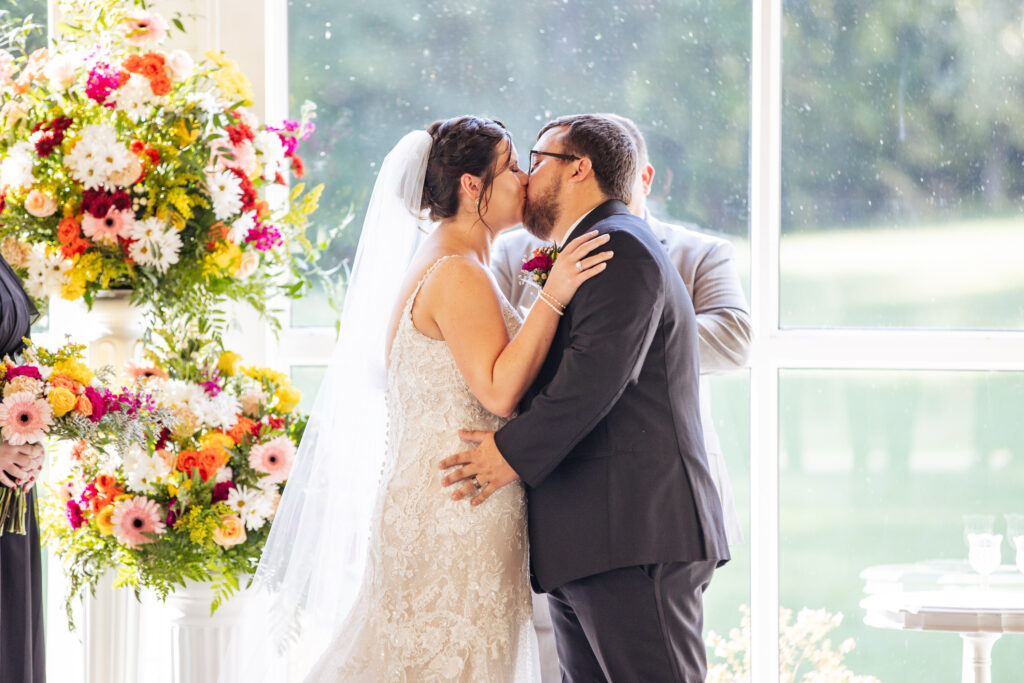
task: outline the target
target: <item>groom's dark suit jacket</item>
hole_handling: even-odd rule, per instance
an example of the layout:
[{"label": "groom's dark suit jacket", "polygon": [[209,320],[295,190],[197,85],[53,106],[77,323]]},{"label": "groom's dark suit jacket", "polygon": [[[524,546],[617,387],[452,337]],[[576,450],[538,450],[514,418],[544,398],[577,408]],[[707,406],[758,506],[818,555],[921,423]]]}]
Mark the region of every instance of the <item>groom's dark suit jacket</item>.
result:
[{"label": "groom's dark suit jacket", "polygon": [[693,306],[681,277],[651,230],[620,201],[610,199],[582,219],[568,239],[595,229],[612,236],[607,248],[616,252],[605,272],[583,284],[567,307],[538,377],[522,402],[520,415],[495,434],[496,445],[527,486],[532,581],[535,589],[546,592],[572,580],[627,566],[669,562],[729,559],[719,498],[709,472],[703,444],[698,397],[698,338]]}]

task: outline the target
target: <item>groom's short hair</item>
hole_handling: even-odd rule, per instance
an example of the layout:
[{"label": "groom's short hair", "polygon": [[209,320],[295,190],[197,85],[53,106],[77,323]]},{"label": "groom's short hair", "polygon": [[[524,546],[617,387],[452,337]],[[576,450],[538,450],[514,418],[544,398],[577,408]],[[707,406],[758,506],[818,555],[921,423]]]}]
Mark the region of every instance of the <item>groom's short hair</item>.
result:
[{"label": "groom's short hair", "polygon": [[565,128],[563,152],[589,158],[600,190],[608,197],[630,203],[638,162],[638,154],[636,145],[624,127],[607,116],[596,114],[581,114],[560,117],[546,124],[538,135],[538,139],[551,128]]}]

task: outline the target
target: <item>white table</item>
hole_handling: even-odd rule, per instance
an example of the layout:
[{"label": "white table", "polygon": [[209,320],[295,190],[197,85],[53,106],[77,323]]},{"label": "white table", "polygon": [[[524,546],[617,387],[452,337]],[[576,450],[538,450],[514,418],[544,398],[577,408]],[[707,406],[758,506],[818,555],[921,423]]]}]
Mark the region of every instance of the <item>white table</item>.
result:
[{"label": "white table", "polygon": [[989,576],[985,586],[981,585],[981,577],[971,571],[964,561],[931,561],[904,565],[885,565],[867,568],[861,573],[868,596],[860,603],[866,612],[864,620],[867,625],[883,628],[960,633],[963,640],[962,683],[991,683],[991,653],[994,643],[1005,633],[1024,633],[1024,577],[1015,566],[1001,568]]}]

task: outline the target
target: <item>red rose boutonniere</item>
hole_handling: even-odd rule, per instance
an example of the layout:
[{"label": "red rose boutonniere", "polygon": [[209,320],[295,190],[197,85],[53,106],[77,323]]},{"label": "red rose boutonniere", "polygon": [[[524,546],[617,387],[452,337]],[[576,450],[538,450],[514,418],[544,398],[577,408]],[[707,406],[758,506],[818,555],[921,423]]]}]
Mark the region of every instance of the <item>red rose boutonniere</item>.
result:
[{"label": "red rose boutonniere", "polygon": [[553,244],[552,245],[535,249],[524,257],[521,269],[521,278],[524,283],[531,283],[539,286],[543,286],[554,263],[558,256],[559,250],[557,246]]}]

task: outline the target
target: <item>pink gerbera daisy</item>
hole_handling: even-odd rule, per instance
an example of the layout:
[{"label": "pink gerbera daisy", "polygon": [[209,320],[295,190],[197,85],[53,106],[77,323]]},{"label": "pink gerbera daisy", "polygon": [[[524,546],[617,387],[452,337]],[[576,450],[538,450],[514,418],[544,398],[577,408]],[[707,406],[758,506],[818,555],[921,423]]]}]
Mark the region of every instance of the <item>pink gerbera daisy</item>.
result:
[{"label": "pink gerbera daisy", "polygon": [[110,209],[104,218],[96,218],[87,212],[82,221],[82,231],[84,235],[96,242],[106,242],[110,244],[116,243],[117,237],[127,238],[131,236],[135,221],[131,211],[119,211],[115,209]]},{"label": "pink gerbera daisy", "polygon": [[10,395],[0,403],[0,432],[5,440],[13,445],[32,444],[41,442],[45,436],[47,430],[52,423],[52,410],[46,400],[37,398],[34,394],[22,391]]},{"label": "pink gerbera daisy", "polygon": [[148,365],[139,365],[131,362],[126,366],[126,371],[129,378],[134,381],[143,380],[153,378],[166,379],[170,378],[167,372],[157,366],[152,364]]},{"label": "pink gerbera daisy", "polygon": [[144,534],[151,533],[159,534],[165,532],[165,526],[160,509],[156,502],[140,495],[127,500],[122,500],[115,505],[111,521],[114,528],[113,532],[117,540],[132,548],[154,541]]},{"label": "pink gerbera daisy", "polygon": [[134,10],[128,13],[122,25],[122,32],[132,45],[141,46],[151,42],[156,43],[162,42],[166,38],[168,26],[163,17],[158,14],[140,10]]},{"label": "pink gerbera daisy", "polygon": [[280,436],[266,443],[257,445],[250,450],[249,457],[250,466],[257,471],[269,475],[261,481],[267,483],[280,483],[288,478],[296,451],[294,444],[287,436]]}]

